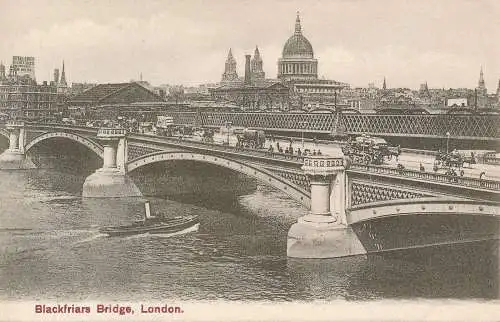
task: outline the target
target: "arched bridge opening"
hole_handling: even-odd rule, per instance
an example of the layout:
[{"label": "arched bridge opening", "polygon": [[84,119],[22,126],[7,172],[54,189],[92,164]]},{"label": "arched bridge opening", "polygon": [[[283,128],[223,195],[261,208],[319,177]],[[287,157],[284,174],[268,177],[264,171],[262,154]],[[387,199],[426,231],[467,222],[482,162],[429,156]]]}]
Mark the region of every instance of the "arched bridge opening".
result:
[{"label": "arched bridge opening", "polygon": [[351,208],[347,215],[347,221],[368,252],[380,252],[414,248],[431,247],[454,244],[465,244],[495,240],[499,238],[500,230],[500,203],[452,198],[418,198],[409,200],[399,200],[369,203]]},{"label": "arched bridge opening", "polygon": [[103,149],[101,145],[85,137],[70,133],[62,132],[51,132],[42,134],[34,138],[25,145],[24,149],[26,154],[38,168],[52,168],[64,171],[67,170],[84,174],[88,174],[102,166],[103,156]]},{"label": "arched bridge opening", "polygon": [[[184,163],[189,162],[193,164],[202,164],[215,166],[248,177],[255,179],[260,182],[277,189],[284,193],[294,200],[306,207],[309,208],[310,204],[310,196],[309,192],[298,186],[290,181],[259,167],[259,166],[218,156],[211,156],[198,153],[182,152],[159,152],[146,155],[130,161],[127,165],[127,170],[134,178],[134,172],[144,167],[166,162]],[[218,189],[217,185],[212,185],[212,189]]]}]

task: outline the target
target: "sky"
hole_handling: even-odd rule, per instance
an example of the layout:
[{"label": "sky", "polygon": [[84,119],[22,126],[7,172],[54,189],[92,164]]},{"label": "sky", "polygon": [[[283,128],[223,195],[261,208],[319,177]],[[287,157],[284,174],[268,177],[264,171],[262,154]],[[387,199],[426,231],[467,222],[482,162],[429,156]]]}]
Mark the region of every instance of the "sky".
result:
[{"label": "sky", "polygon": [[51,80],[54,68],[60,68],[64,59],[68,82],[124,82],[139,78],[140,72],[152,85],[169,84],[193,85],[220,81],[228,49],[232,48],[236,60],[239,76],[244,74],[244,54],[252,54],[258,44],[267,78],[276,78],[277,62],[285,42],[293,34],[296,12],[300,12],[303,33],[311,43],[319,63],[318,76],[365,87],[371,82],[380,87],[385,76],[389,87],[419,88],[419,84],[427,81],[429,88],[476,87],[482,65],[489,93],[496,91],[500,76],[500,0],[324,0],[319,1],[271,0],[143,0],[139,1],[127,0],[35,0],[0,0],[0,58],[8,68],[13,55],[34,56],[36,60],[36,76],[38,81]]}]

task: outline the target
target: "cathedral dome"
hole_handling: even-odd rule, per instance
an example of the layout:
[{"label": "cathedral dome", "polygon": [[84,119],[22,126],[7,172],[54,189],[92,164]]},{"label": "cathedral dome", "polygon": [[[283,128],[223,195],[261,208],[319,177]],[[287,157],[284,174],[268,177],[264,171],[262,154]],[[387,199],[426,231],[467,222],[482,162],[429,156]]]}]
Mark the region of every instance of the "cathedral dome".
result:
[{"label": "cathedral dome", "polygon": [[311,43],[307,39],[307,38],[302,35],[301,28],[300,19],[298,15],[297,17],[295,27],[295,32],[286,42],[283,48],[282,57],[285,58],[314,58],[313,49]]}]

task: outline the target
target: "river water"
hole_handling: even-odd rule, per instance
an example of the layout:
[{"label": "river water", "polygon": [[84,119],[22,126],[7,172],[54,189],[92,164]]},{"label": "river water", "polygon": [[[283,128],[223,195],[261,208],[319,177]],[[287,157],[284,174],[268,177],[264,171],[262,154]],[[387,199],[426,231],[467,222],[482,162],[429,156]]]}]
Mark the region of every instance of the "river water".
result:
[{"label": "river water", "polygon": [[219,196],[218,202],[200,202],[199,194],[209,193],[215,186],[199,184],[203,189],[190,196],[174,197],[148,197],[153,209],[175,215],[198,214],[202,217],[199,232],[173,237],[143,235],[128,237],[105,237],[97,231],[100,226],[128,223],[142,217],[144,197],[115,200],[90,200],[80,198],[84,175],[63,173],[53,170],[23,170],[19,171],[0,171],[0,300],[94,300],[99,299],[129,301],[170,299],[191,300],[331,300],[335,299],[362,300],[393,298],[433,298],[500,299],[498,243],[405,252],[382,256],[376,255],[324,260],[300,260],[286,258],[286,237],[288,228],[307,211],[281,193],[255,183],[256,188],[234,196]]}]

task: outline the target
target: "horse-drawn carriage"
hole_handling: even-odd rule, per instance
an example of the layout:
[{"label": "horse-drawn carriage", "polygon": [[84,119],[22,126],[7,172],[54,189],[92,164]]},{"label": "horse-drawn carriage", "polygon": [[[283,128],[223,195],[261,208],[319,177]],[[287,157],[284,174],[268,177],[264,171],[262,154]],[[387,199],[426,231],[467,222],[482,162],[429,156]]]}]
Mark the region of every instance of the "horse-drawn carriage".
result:
[{"label": "horse-drawn carriage", "polygon": [[260,130],[248,129],[244,129],[242,132],[237,134],[237,147],[244,148],[260,149],[264,148],[265,140],[266,142],[266,137],[264,131]]},{"label": "horse-drawn carriage", "polygon": [[356,163],[375,164],[379,165],[390,160],[393,156],[398,157],[401,152],[400,147],[390,147],[385,140],[381,138],[364,135],[356,138],[354,141],[350,141],[341,147],[344,155],[348,156]]},{"label": "horse-drawn carriage", "polygon": [[435,164],[435,167],[441,166],[444,167],[453,167],[462,168],[466,162],[470,166],[476,163],[474,152],[471,152],[469,156],[460,154],[458,151],[455,150],[450,153],[440,151],[436,156],[434,164]]}]

